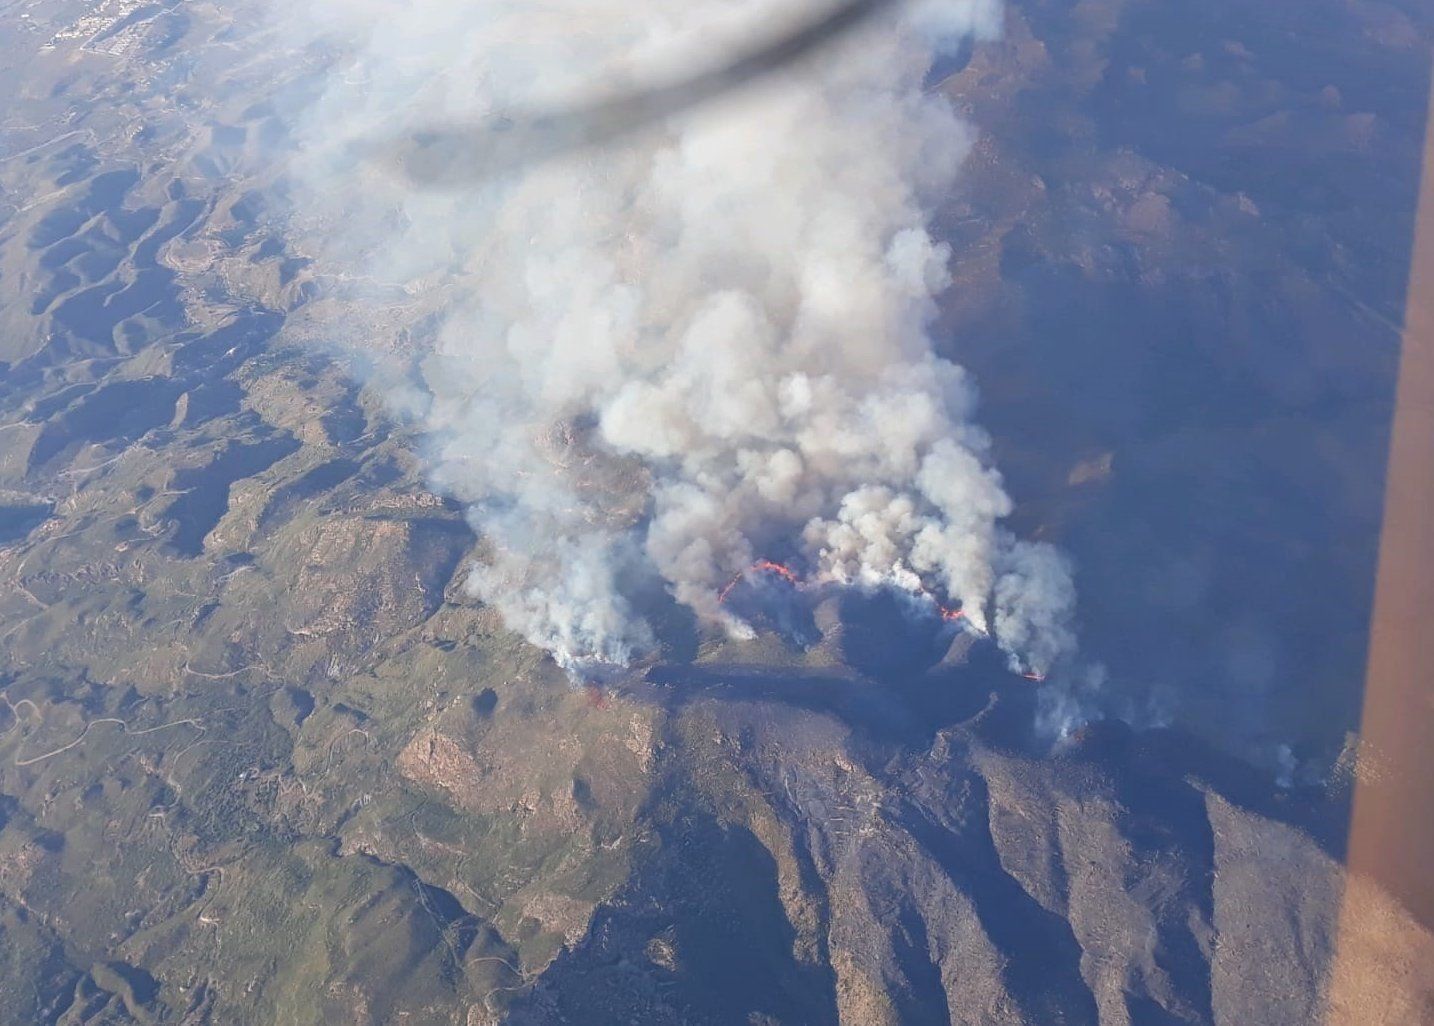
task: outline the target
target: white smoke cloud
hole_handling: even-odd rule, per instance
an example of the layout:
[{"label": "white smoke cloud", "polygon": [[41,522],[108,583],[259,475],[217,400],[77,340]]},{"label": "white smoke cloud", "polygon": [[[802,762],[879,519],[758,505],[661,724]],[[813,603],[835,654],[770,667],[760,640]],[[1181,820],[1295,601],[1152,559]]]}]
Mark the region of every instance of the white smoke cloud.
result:
[{"label": "white smoke cloud", "polygon": [[1047,545],[1014,539],[999,523],[1012,509],[983,432],[972,424],[975,391],[964,370],[935,354],[928,331],[950,254],[925,228],[972,143],[972,131],[922,85],[936,46],[999,27],[993,0],[922,0],[718,101],[611,144],[489,174],[476,165],[464,189],[422,191],[356,153],[353,146],[447,120],[477,124],[507,109],[558,109],[723,62],[777,21],[821,14],[823,0],[406,0],[320,0],[285,26],[342,54],[299,134],[307,155],[295,173],[297,205],[323,243],[321,259],[400,285],[411,306],[414,370],[399,393],[427,430],[435,485],[466,503],[491,553],[469,584],[517,630],[570,667],[623,662],[653,645],[652,631],[631,598],[636,583],[654,577],[701,618],[745,631],[716,600],[722,584],[775,546],[797,553],[813,579],[938,592],[1000,643],[1018,667],[1043,673],[1074,648],[1069,622],[1074,596],[1068,562]]}]

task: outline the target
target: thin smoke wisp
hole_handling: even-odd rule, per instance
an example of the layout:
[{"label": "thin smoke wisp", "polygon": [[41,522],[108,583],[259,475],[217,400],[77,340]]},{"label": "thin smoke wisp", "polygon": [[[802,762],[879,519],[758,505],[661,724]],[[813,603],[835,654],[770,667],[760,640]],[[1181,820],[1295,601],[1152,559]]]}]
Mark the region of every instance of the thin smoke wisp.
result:
[{"label": "thin smoke wisp", "polygon": [[[397,317],[354,343],[372,350],[390,397],[423,427],[434,486],[463,502],[487,552],[467,586],[511,626],[575,673],[625,663],[656,645],[648,595],[665,593],[702,621],[740,635],[750,630],[718,597],[732,576],[768,556],[794,563],[806,581],[934,594],[1003,647],[1015,669],[1042,676],[1073,651],[1071,567],[1053,546],[1017,538],[1001,525],[1013,507],[975,417],[975,389],[965,370],[939,355],[929,332],[951,253],[926,227],[972,144],[972,130],[922,84],[940,48],[999,27],[993,0],[932,0],[881,8],[780,60],[753,60],[751,44],[777,16],[774,1],[534,0],[322,0],[302,15],[283,15],[285,31],[323,43],[328,77],[296,133],[304,153],[293,182],[319,260],[365,281]],[[469,141],[454,145],[420,177],[455,187],[431,190],[363,155],[365,140],[421,138],[431,125],[483,126],[512,110],[575,111],[581,145],[540,146],[539,158],[482,160]],[[823,25],[831,0],[793,0],[780,6],[792,25]],[[699,83],[658,101],[667,82]]]}]

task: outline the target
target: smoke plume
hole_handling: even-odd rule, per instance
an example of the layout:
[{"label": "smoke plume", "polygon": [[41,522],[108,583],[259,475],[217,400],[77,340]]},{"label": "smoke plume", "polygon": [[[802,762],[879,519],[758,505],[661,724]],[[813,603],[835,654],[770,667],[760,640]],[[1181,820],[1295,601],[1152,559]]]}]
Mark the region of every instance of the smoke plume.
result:
[{"label": "smoke plume", "polygon": [[[929,331],[951,254],[925,227],[972,143],[972,131],[922,85],[939,47],[998,28],[994,0],[933,0],[883,9],[778,62],[752,63],[747,48],[787,26],[819,25],[834,9],[822,0],[413,0],[323,0],[287,28],[323,41],[309,52],[327,68],[322,92],[303,122],[295,192],[330,267],[367,274],[373,295],[397,296],[402,329],[363,343],[403,369],[390,392],[425,428],[435,486],[462,501],[487,547],[467,586],[511,625],[572,670],[624,663],[655,644],[639,595],[656,582],[703,621],[748,630],[716,597],[726,581],[759,558],[780,553],[814,581],[930,592],[960,606],[972,626],[990,632],[1020,670],[1042,674],[1071,651],[1072,586],[1067,561],[1049,545],[1016,539],[1000,525],[1012,507],[974,416],[975,388],[963,369],[936,354]],[[663,83],[725,82],[693,99],[690,87],[664,106]],[[557,124],[563,139],[515,152]],[[403,140],[396,160],[374,159],[387,140]],[[507,112],[574,111],[516,123]],[[644,98],[623,117],[623,95]],[[583,128],[594,110],[609,120]]]}]

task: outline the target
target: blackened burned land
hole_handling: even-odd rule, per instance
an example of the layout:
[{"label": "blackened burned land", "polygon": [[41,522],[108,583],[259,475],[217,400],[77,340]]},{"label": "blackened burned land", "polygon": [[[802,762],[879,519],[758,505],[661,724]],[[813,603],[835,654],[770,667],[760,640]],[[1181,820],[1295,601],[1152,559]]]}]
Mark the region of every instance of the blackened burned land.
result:
[{"label": "blackened burned land", "polygon": [[[747,596],[768,629],[748,644],[696,633],[606,689],[579,690],[464,592],[463,567],[484,552],[457,508],[428,492],[414,444],[308,334],[324,292],[263,199],[277,187],[263,148],[284,134],[277,111],[307,87],[297,61],[279,75],[241,63],[226,34],[247,31],[240,11],[172,11],[116,0],[82,17],[62,3],[31,5],[24,30],[0,28],[0,89],[16,99],[0,129],[0,1022],[589,1023],[1318,1023],[1341,890],[1342,803],[1351,779],[1378,780],[1381,759],[1353,739],[1377,508],[1425,85],[1428,26],[1415,5],[1218,3],[1186,11],[1109,2],[1015,6],[1002,42],[976,47],[941,87],[986,133],[937,227],[956,249],[942,335],[984,386],[984,410],[1027,529],[1057,536],[1079,561],[1084,649],[1111,667],[1110,707],[1148,725],[1097,724],[1045,752],[1033,729],[1038,691],[1010,675],[990,648],[951,651],[949,629],[855,600],[836,621]],[[1428,1017],[1429,982],[1398,967],[1434,962],[1430,937],[1385,897],[1367,902],[1396,958],[1358,967],[1380,1000],[1333,1021],[1411,1023]],[[215,102],[179,117],[174,91],[197,75]]]}]

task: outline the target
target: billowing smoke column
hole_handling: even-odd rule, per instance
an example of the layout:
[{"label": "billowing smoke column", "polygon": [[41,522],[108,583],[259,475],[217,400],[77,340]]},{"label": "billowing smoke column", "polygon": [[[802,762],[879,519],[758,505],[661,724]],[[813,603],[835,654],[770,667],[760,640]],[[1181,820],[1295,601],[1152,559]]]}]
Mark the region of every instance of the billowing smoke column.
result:
[{"label": "billowing smoke column", "polygon": [[574,108],[720,64],[784,21],[821,16],[823,0],[412,0],[325,0],[309,15],[345,53],[301,134],[308,157],[296,175],[301,205],[324,223],[330,262],[365,260],[367,274],[400,288],[414,353],[406,384],[393,390],[427,429],[435,485],[464,502],[488,549],[468,587],[569,669],[623,663],[655,642],[632,596],[655,578],[703,620],[747,631],[718,598],[731,576],[772,552],[794,559],[806,580],[934,592],[995,637],[1018,669],[1041,675],[1072,649],[1070,568],[1051,546],[1016,539],[999,526],[1013,506],[988,458],[988,437],[971,422],[975,392],[964,370],[935,354],[927,329],[947,277],[948,248],[927,234],[928,212],[950,186],[972,138],[944,101],[921,88],[936,48],[968,34],[994,32],[998,13],[984,0],[931,1],[898,7],[812,56],[695,109],[601,146],[483,168],[481,143],[457,151],[459,188],[425,191],[373,155],[372,140],[400,138],[426,124],[474,124],[501,136],[504,110]]}]

